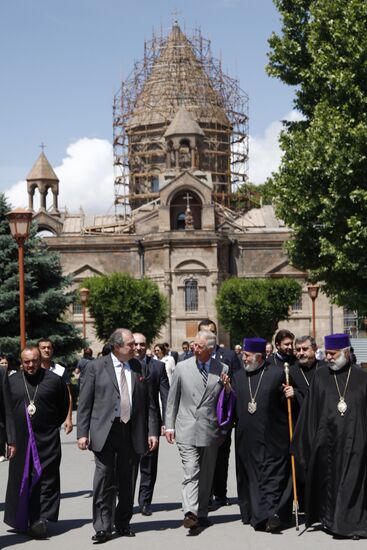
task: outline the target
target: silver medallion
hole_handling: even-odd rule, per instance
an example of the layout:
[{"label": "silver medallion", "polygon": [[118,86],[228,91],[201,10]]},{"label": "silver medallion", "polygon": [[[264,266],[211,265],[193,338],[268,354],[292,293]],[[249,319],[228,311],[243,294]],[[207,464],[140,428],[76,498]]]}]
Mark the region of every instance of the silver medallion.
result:
[{"label": "silver medallion", "polygon": [[248,411],[250,414],[254,414],[256,412],[257,408],[257,403],[253,400],[248,403]]},{"label": "silver medallion", "polygon": [[347,409],[347,405],[343,397],[340,397],[340,399],[338,403],[337,408],[341,415],[342,416],[344,415]]},{"label": "silver medallion", "polygon": [[27,408],[28,413],[31,418],[35,413],[36,411],[36,407],[33,401],[30,401],[30,402]]}]

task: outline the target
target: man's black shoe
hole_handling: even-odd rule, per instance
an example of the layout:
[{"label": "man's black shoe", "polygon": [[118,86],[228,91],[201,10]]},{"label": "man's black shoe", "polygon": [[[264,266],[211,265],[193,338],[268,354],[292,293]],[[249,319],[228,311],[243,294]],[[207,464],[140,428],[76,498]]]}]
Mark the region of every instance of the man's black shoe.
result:
[{"label": "man's black shoe", "polygon": [[279,516],[276,514],[275,514],[269,518],[268,519],[266,523],[265,530],[267,532],[274,532],[280,529],[281,523]]},{"label": "man's black shoe", "polygon": [[217,508],[224,506],[229,506],[232,504],[228,498],[226,497],[220,497],[216,496],[214,500],[215,504]]},{"label": "man's black shoe", "polygon": [[143,505],[141,508],[141,514],[145,516],[150,516],[152,515],[152,511],[150,506],[148,503],[147,505]]},{"label": "man's black shoe", "polygon": [[131,530],[129,526],[125,527],[116,529],[117,533],[121,536],[128,537],[134,537],[136,536],[134,531]]},{"label": "man's black shoe", "polygon": [[46,537],[47,535],[47,521],[45,520],[39,519],[32,524],[29,529],[29,535],[36,539],[42,539]]},{"label": "man's black shoe", "polygon": [[109,540],[111,539],[112,535],[110,532],[103,530],[98,530],[91,538],[91,540],[97,543],[104,543]]},{"label": "man's black shoe", "polygon": [[188,529],[190,529],[194,528],[198,526],[198,519],[196,515],[191,512],[187,512],[185,515],[183,523],[183,526]]}]

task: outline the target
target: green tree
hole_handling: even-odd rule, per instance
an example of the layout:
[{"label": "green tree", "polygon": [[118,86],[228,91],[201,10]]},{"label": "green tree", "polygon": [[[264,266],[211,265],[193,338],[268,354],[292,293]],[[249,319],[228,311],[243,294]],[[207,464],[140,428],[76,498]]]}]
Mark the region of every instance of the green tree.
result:
[{"label": "green tree", "polygon": [[271,187],[269,183],[255,184],[248,182],[241,185],[230,197],[230,207],[235,210],[246,212],[252,208],[256,208],[262,205],[272,204]]},{"label": "green tree", "polygon": [[[67,290],[72,281],[67,277],[63,276],[60,261],[58,254],[49,251],[42,241],[36,236],[37,230],[37,224],[32,224],[30,236],[25,245],[24,263],[25,273],[25,295],[27,344],[35,344],[39,338],[46,337],[52,339],[55,349],[55,358],[69,365],[74,359],[74,352],[82,348],[84,342],[75,326],[65,321],[65,312],[75,299],[74,293]],[[9,224],[5,216],[10,209],[4,194],[0,194],[0,352],[11,357],[19,357],[20,349],[19,326],[19,288],[17,244],[11,236]]]},{"label": "green tree", "polygon": [[283,155],[279,171],[271,178],[277,213],[293,231],[287,248],[291,262],[302,269],[310,271],[310,279],[324,281],[324,289],[334,302],[362,312],[367,312],[367,178],[367,2],[363,0],[275,0],[283,21],[282,34],[271,36],[268,73],[295,87],[295,107],[299,112],[302,120],[286,124],[280,139]]},{"label": "green tree", "polygon": [[227,280],[222,284],[216,299],[216,306],[219,318],[231,335],[232,341],[241,342],[244,337],[262,337],[270,341],[280,322],[288,319],[291,304],[299,298],[301,291],[301,285],[296,280],[288,278],[276,279],[248,279],[232,278]]},{"label": "green tree", "polygon": [[94,319],[96,332],[100,339],[106,341],[116,328],[125,327],[134,332],[140,332],[144,334],[149,342],[159,335],[159,331],[166,321],[168,313],[168,307],[166,298],[160,291],[158,286],[155,282],[145,278],[139,280],[126,273],[112,273],[108,275],[91,277],[84,280],[82,285],[89,289],[88,308]]}]

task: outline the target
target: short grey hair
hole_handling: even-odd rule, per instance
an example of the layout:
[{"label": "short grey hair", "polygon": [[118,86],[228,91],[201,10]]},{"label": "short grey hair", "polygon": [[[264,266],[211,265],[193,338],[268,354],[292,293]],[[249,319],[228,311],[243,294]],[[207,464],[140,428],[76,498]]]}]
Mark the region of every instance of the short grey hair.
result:
[{"label": "short grey hair", "polygon": [[129,329],[123,328],[117,328],[111,335],[109,341],[109,343],[113,346],[117,345],[122,346],[124,345],[124,333],[129,332],[130,332]]},{"label": "short grey hair", "polygon": [[197,335],[199,338],[203,338],[206,339],[207,343],[206,348],[211,349],[215,348],[217,340],[216,335],[212,332],[208,330],[200,330]]},{"label": "short grey hair", "polygon": [[296,337],[294,343],[294,345],[301,344],[307,341],[307,340],[310,341],[311,348],[315,351],[317,350],[317,344],[315,338],[309,335],[303,335],[305,336]]}]

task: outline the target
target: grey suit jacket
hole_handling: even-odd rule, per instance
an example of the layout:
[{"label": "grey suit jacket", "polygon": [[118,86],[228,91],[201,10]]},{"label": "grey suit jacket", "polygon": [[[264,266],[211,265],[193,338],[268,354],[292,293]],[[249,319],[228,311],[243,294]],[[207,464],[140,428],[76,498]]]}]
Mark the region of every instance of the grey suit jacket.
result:
[{"label": "grey suit jacket", "polygon": [[215,359],[211,359],[208,380],[206,387],[196,363],[196,357],[191,357],[186,360],[177,364],[174,372],[168,397],[166,413],[166,429],[175,429],[175,438],[178,443],[203,447],[216,443],[221,434],[217,420],[216,407],[219,394],[222,387],[220,380],[220,374],[228,372],[228,366],[221,363]]},{"label": "grey suit jacket", "polygon": [[[103,357],[90,362],[86,371],[86,376],[81,388],[78,407],[77,424],[77,438],[84,437],[89,437],[89,446],[90,450],[97,452],[102,450],[115,419],[115,404],[120,397],[118,384],[111,355]],[[132,390],[131,429],[131,442],[136,453],[142,455],[148,450],[148,435],[159,436],[158,413],[153,396],[153,391],[143,372],[141,363],[134,358],[129,361],[131,370]]]}]

